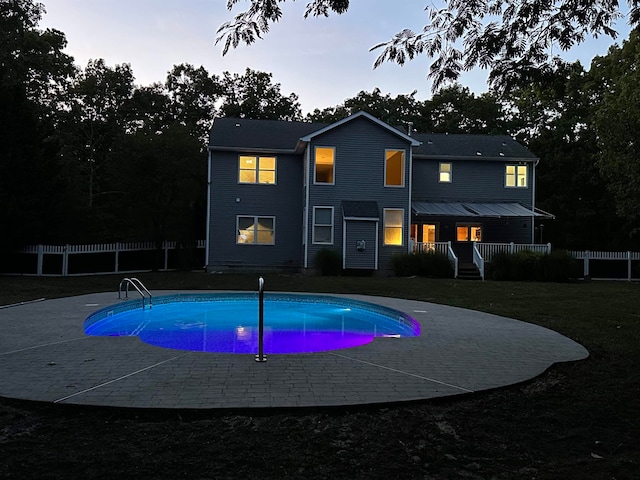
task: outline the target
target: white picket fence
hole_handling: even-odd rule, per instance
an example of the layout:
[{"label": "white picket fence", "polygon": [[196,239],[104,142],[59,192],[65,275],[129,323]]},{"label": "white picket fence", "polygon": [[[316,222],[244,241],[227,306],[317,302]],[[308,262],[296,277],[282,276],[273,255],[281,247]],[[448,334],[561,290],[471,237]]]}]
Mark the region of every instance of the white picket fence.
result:
[{"label": "white picket fence", "polygon": [[620,261],[626,262],[627,266],[627,280],[632,281],[632,261],[640,261],[640,252],[633,252],[629,251],[623,252],[595,251],[585,250],[587,251],[569,251],[568,253],[578,260],[583,260],[583,272],[584,278],[591,278],[590,267],[590,262],[593,260]]},{"label": "white picket fence", "polygon": [[[115,243],[80,245],[33,245],[25,247],[18,252],[22,254],[33,254],[37,255],[37,266],[34,274],[38,276],[42,276],[45,255],[54,255],[62,257],[61,273],[52,275],[57,275],[66,276],[70,275],[69,270],[69,260],[71,256],[102,253],[113,254],[113,269],[108,271],[92,272],[93,273],[118,273],[135,270],[120,270],[120,255],[122,252],[145,251],[150,251],[159,250],[155,242],[137,242],[123,243],[117,242]],[[169,260],[169,252],[178,248],[178,243],[174,241],[164,241],[161,246],[164,256],[163,270],[168,270]],[[196,244],[197,249],[205,249],[205,240],[199,240]]]}]

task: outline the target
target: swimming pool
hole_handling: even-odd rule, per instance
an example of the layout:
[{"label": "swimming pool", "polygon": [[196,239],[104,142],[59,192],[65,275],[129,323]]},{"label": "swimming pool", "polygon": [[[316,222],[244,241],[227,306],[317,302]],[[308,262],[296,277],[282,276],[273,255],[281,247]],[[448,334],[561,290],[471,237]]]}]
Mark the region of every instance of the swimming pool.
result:
[{"label": "swimming pool", "polygon": [[[84,332],[92,336],[137,336],[146,343],[165,348],[210,352],[248,354],[258,352],[258,295],[250,293],[220,293],[216,294],[179,294],[153,298],[153,307],[142,309],[140,301],[130,301],[96,311],[84,321]],[[420,335],[420,324],[406,313],[370,303],[322,295],[303,295],[268,293],[264,295],[264,352],[274,354],[308,353],[349,348],[369,343],[376,337],[410,337]]]}]

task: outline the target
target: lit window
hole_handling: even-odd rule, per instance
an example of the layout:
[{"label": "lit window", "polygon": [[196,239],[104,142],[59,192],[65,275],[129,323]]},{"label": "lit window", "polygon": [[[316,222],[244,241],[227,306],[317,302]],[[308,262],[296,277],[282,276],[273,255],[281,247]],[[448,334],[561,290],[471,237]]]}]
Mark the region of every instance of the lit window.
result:
[{"label": "lit window", "polygon": [[237,216],[237,244],[248,244],[273,245],[275,242],[275,217],[243,216]]},{"label": "lit window", "polygon": [[313,214],[313,244],[333,244],[333,207],[314,207]]},{"label": "lit window", "polygon": [[335,149],[331,147],[315,147],[315,183],[335,184],[334,183]]},{"label": "lit window", "polygon": [[452,180],[452,164],[450,163],[440,163],[439,166],[439,182],[446,183],[450,183]]},{"label": "lit window", "polygon": [[391,186],[404,187],[404,151],[400,150],[386,150],[385,167],[385,186]]},{"label": "lit window", "polygon": [[423,227],[423,242],[428,243],[432,243],[436,241],[436,225],[434,224],[424,224]]},{"label": "lit window", "polygon": [[239,183],[275,184],[276,180],[276,157],[246,156],[239,156]]},{"label": "lit window", "polygon": [[506,165],[505,187],[518,187],[523,188],[527,187],[527,165]]},{"label": "lit window", "polygon": [[400,209],[384,209],[384,245],[403,245],[403,224],[404,210]]},{"label": "lit window", "polygon": [[481,231],[481,225],[459,225],[455,228],[457,233],[456,238],[458,242],[479,242],[482,240]]}]

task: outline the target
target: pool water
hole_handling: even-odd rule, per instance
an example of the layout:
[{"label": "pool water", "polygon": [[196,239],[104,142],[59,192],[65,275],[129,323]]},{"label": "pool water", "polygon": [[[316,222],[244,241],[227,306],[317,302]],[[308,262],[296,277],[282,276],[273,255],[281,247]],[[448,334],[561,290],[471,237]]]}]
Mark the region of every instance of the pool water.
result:
[{"label": "pool water", "polygon": [[[87,318],[84,325],[85,334],[95,336],[137,336],[146,343],[160,347],[184,350],[246,354],[258,352],[258,294],[212,294],[190,295],[182,294],[154,298],[152,308],[142,308],[139,300],[101,309]],[[369,343],[376,337],[402,337],[419,336],[420,324],[402,312],[369,303],[328,296],[312,295],[265,294],[264,309],[264,352],[273,354],[306,353],[349,348]]]}]

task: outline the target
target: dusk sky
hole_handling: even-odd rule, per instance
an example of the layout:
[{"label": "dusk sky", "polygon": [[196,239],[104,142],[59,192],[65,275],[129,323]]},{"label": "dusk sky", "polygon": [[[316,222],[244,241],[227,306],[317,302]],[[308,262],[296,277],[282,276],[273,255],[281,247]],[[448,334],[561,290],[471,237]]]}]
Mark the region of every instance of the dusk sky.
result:
[{"label": "dusk sky", "polygon": [[[42,0],[47,11],[39,28],[55,28],[64,32],[68,41],[67,53],[74,57],[76,64],[85,67],[89,59],[103,58],[108,65],[130,63],[138,85],[163,82],[173,65],[184,63],[205,67],[211,74],[220,74],[224,71],[242,74],[246,68],[273,73],[273,82],[281,84],[281,92],[285,95],[297,93],[304,113],[336,105],[364,90],[369,92],[378,86],[384,94],[408,94],[417,89],[416,99],[423,100],[431,97],[431,83],[426,78],[429,62],[424,56],[401,67],[395,64],[387,64],[373,71],[372,66],[378,54],[369,50],[373,45],[387,40],[404,27],[419,31],[428,19],[423,9],[429,0],[353,0],[347,14],[302,20],[307,0],[283,3],[283,19],[272,27],[271,32],[251,46],[241,46],[222,57],[222,44],[215,45],[217,27],[247,7],[247,2],[240,1],[232,13],[226,9],[226,0]],[[614,41],[607,37],[601,37],[562,55],[566,60],[580,60],[587,68],[595,55],[604,55]],[[486,91],[487,72],[480,70],[465,74],[460,82],[477,94]],[[620,35],[616,41],[620,42],[628,37],[629,29],[624,18],[616,25]]]}]

